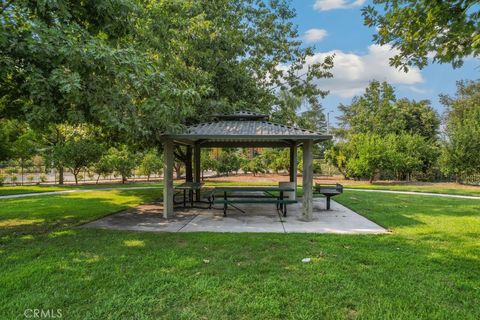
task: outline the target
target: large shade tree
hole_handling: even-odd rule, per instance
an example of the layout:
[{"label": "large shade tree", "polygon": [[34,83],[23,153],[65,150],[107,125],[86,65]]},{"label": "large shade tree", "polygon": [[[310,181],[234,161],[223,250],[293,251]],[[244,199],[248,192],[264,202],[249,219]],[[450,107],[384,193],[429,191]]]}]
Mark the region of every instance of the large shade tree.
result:
[{"label": "large shade tree", "polygon": [[393,178],[409,180],[412,174],[416,172],[421,176],[432,175],[438,156],[438,132],[440,123],[439,116],[431,106],[429,101],[418,101],[396,98],[394,88],[389,84],[385,82],[372,81],[362,96],[355,97],[349,105],[341,104],[338,109],[342,112],[339,117],[340,127],[337,131],[339,136],[342,140],[326,152],[327,160],[347,177],[360,178],[367,178],[372,182],[379,174]]},{"label": "large shade tree", "polygon": [[404,98],[397,100],[394,88],[386,82],[372,81],[366,89],[363,95],[355,97],[349,105],[344,104],[340,104],[339,107],[341,114],[338,118],[341,128],[338,133],[373,133],[381,135],[405,133],[418,134],[428,139],[437,139],[437,137],[440,121],[438,114],[433,108],[428,100],[417,101]]},{"label": "large shade tree", "polygon": [[441,101],[447,109],[445,131],[446,135],[442,158],[443,169],[445,173],[455,175],[458,181],[470,175],[480,173],[480,81],[462,81],[457,84],[457,91],[456,95],[452,97],[447,95],[441,96]]},{"label": "large shade tree", "polygon": [[1,1],[0,15],[0,116],[25,119],[34,127],[44,127],[52,123],[76,123],[89,122],[108,128],[118,139],[139,141],[157,144],[160,131],[176,131],[181,125],[199,121],[213,113],[246,107],[267,111],[274,102],[277,88],[287,88],[297,95],[313,99],[326,94],[313,84],[315,79],[330,76],[331,58],[304,69],[307,57],[313,53],[312,48],[302,48],[295,25],[291,21],[295,14],[286,1],[230,0],[197,1],[127,0],[121,1],[99,0],[74,1],[70,0],[46,1]]}]

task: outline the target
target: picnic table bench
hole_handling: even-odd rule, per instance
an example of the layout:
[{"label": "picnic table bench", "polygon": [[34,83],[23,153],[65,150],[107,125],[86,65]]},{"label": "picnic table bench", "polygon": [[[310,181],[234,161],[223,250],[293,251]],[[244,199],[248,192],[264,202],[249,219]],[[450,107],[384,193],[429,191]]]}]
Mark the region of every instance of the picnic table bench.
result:
[{"label": "picnic table bench", "polygon": [[[234,205],[237,204],[275,204],[277,208],[281,210],[285,217],[287,213],[287,205],[298,202],[294,199],[290,199],[284,196],[284,192],[292,192],[296,189],[289,187],[281,187],[269,186],[263,187],[216,187],[207,194],[210,204],[222,204],[225,217],[229,205],[243,212],[245,212]],[[264,195],[257,195],[261,192]],[[222,196],[217,197],[218,193]],[[238,194],[240,192],[243,194]]]},{"label": "picnic table bench", "polygon": [[337,183],[338,184],[316,184],[314,188],[314,193],[323,194],[326,198],[326,206],[327,210],[330,210],[330,198],[339,194],[343,193],[343,187],[342,185]]}]

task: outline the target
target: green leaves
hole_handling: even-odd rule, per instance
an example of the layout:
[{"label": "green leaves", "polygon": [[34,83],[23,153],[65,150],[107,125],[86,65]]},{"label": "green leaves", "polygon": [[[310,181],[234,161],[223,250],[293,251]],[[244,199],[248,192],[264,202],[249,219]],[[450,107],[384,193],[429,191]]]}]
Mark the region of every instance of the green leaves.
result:
[{"label": "green leaves", "polygon": [[[147,146],[158,144],[160,133],[178,131],[182,125],[206,120],[211,114],[236,109],[248,109],[269,112],[276,98],[275,87],[282,86],[290,88],[298,96],[315,99],[326,94],[313,84],[315,79],[328,76],[332,60],[313,64],[304,68],[307,57],[313,54],[311,48],[301,49],[296,28],[291,21],[295,14],[285,1],[222,0],[196,1],[124,0],[120,1],[100,0],[73,1],[69,0],[43,1],[20,0],[2,8],[0,20],[0,116],[25,119],[34,127],[44,129],[53,123],[91,123],[101,126],[130,145],[139,142]],[[305,75],[298,78],[300,69]]]},{"label": "green leaves", "polygon": [[339,119],[344,132],[359,133],[373,133],[382,135],[386,135],[390,133],[404,133],[419,134],[426,138],[435,140],[439,129],[440,120],[438,115],[427,100],[417,101],[412,101],[405,98],[397,100],[393,87],[385,82],[372,81],[363,95],[359,97],[355,97],[350,105],[340,105],[339,108],[342,113]]},{"label": "green leaves", "polygon": [[382,10],[378,10],[371,6],[367,6],[362,10],[364,18],[364,24],[370,27],[376,27],[378,31],[374,36],[374,42],[381,45],[389,44],[401,52],[391,59],[391,65],[407,71],[409,66],[415,66],[422,68],[428,64],[428,56],[433,55],[432,62],[451,63],[454,68],[462,67],[464,58],[471,55],[475,57],[480,54],[480,46],[478,42],[478,31],[480,27],[480,20],[478,12],[479,0],[452,0],[448,1],[414,0],[375,0],[375,4],[383,4]]},{"label": "green leaves", "polygon": [[443,171],[447,174],[455,174],[459,180],[462,176],[467,176],[473,174],[478,174],[480,171],[480,159],[479,155],[480,145],[480,81],[466,81],[457,83],[457,93],[455,97],[442,96],[441,102],[447,107],[446,124],[446,138],[441,160]]}]

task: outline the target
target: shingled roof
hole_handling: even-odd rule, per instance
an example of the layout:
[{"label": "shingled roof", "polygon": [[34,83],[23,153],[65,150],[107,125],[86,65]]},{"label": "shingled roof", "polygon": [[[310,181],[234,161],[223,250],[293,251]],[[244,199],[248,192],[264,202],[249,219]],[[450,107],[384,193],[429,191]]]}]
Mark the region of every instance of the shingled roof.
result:
[{"label": "shingled roof", "polygon": [[249,111],[237,111],[232,114],[218,114],[213,116],[213,118],[217,119],[226,120],[268,120],[269,116],[267,115]]},{"label": "shingled roof", "polygon": [[200,140],[204,141],[229,142],[244,142],[275,141],[290,141],[313,140],[317,142],[331,139],[331,136],[322,134],[317,132],[296,127],[288,126],[263,120],[269,117],[268,116],[256,113],[244,112],[238,112],[231,115],[215,116],[220,121],[215,121],[188,126],[179,134],[168,135],[168,137],[180,142],[195,142]]}]

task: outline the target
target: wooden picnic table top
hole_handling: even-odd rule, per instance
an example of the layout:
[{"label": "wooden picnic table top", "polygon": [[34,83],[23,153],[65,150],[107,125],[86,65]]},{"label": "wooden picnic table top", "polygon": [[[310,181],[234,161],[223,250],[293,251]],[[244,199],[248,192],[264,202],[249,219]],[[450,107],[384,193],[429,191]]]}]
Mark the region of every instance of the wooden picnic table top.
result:
[{"label": "wooden picnic table top", "polygon": [[246,192],[257,192],[261,191],[266,192],[291,192],[295,191],[295,189],[291,187],[269,186],[245,186],[247,187],[238,186],[234,187],[230,186],[220,186],[218,187],[214,187],[214,192],[233,192],[237,191]]}]

